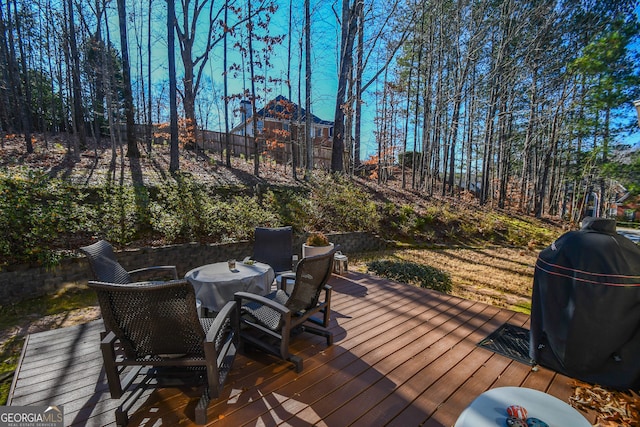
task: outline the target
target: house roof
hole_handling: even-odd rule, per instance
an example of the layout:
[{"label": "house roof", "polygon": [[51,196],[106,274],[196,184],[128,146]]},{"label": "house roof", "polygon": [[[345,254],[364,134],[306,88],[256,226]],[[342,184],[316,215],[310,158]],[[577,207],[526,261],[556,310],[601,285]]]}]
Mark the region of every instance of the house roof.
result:
[{"label": "house roof", "polygon": [[[267,105],[256,112],[257,117],[272,118],[280,120],[295,120],[298,116],[298,105],[288,100],[285,96],[280,95],[268,102]],[[316,116],[311,114],[312,119],[315,124],[333,126],[333,122],[323,120]],[[306,111],[304,108],[300,108],[300,121],[306,121]]]},{"label": "house roof", "polygon": [[615,201],[616,204],[624,204],[625,201],[630,197],[631,193],[629,192],[625,192],[618,198]]}]

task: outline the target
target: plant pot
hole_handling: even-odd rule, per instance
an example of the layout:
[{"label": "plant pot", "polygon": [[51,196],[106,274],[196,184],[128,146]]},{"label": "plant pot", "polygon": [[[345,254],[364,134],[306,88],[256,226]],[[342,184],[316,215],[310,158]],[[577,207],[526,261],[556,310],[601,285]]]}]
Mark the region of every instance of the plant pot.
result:
[{"label": "plant pot", "polygon": [[303,242],[302,249],[302,257],[304,258],[324,254],[331,251],[334,247],[334,243],[331,243],[327,246],[310,246]]}]

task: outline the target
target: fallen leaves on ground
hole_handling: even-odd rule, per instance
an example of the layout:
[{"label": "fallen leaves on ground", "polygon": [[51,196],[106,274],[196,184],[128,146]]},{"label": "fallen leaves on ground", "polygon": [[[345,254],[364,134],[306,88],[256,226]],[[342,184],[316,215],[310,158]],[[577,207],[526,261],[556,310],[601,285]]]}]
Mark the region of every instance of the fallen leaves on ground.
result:
[{"label": "fallen leaves on ground", "polygon": [[586,383],[575,381],[573,385],[574,391],[574,395],[570,397],[570,403],[576,408],[582,410],[591,410],[596,412],[596,426],[601,427],[635,427],[640,426],[640,395],[631,390],[627,392],[616,391],[607,389],[598,385],[591,385]]}]

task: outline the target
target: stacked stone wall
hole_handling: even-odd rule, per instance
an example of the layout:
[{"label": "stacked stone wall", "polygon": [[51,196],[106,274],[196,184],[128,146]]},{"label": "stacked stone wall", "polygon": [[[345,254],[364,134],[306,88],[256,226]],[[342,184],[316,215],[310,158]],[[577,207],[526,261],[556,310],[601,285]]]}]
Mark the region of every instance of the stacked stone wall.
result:
[{"label": "stacked stone wall", "polygon": [[[116,256],[125,269],[130,270],[147,266],[162,265],[175,265],[180,277],[193,268],[206,264],[223,261],[233,258],[241,260],[253,253],[253,241],[244,241],[225,244],[201,244],[195,243],[157,247],[147,247],[135,249],[127,249],[117,252]],[[84,284],[92,275],[85,257],[77,253],[77,256],[66,258],[53,268],[38,268],[18,267],[11,271],[0,272],[0,297],[1,305],[16,303],[22,300],[54,293],[64,286],[75,283]],[[344,254],[383,250],[393,244],[371,233],[363,232],[326,234],[329,240],[340,246],[339,250]],[[294,240],[294,252],[301,256],[301,247],[307,236],[300,236]]]}]

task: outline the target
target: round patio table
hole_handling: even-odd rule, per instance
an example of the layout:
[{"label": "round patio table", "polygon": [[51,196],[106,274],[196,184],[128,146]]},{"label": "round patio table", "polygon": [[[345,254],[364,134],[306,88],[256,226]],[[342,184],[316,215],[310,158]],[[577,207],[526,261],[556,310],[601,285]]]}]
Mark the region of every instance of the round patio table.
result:
[{"label": "round patio table", "polygon": [[275,275],[274,271],[269,265],[261,263],[246,264],[238,261],[234,270],[230,270],[227,262],[220,262],[201,266],[193,269],[186,273],[185,277],[193,286],[196,294],[196,298],[201,301],[203,307],[211,311],[219,312],[228,301],[233,301],[235,293],[241,291],[262,295],[267,295],[270,291]]},{"label": "round patio table", "polygon": [[507,408],[515,404],[525,408],[529,418],[537,418],[551,426],[591,427],[591,425],[583,415],[566,403],[555,397],[537,390],[521,387],[497,387],[481,394],[463,411],[455,423],[455,427],[492,427],[501,426],[506,427],[507,413]]}]

